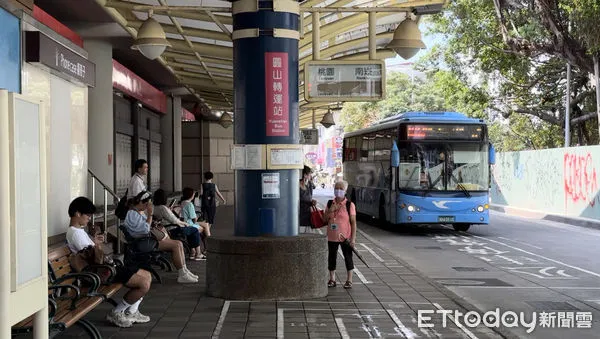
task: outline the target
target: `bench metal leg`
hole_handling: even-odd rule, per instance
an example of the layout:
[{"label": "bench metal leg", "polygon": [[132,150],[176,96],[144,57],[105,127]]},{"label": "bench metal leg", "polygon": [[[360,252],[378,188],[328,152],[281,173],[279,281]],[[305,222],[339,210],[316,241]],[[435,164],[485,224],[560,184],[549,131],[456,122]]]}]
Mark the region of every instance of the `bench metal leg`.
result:
[{"label": "bench metal leg", "polygon": [[162,284],[162,279],[156,270],[150,266],[145,268],[147,270],[148,270],[157,281],[160,284]]},{"label": "bench metal leg", "polygon": [[159,265],[168,272],[170,272],[174,271],[174,267],[171,265],[170,261],[163,257],[160,257],[156,260],[161,264]]},{"label": "bench metal leg", "polygon": [[85,331],[89,334],[92,339],[101,339],[102,337],[101,333],[98,330],[92,323],[84,319],[80,319],[77,323],[79,325],[84,328]]}]

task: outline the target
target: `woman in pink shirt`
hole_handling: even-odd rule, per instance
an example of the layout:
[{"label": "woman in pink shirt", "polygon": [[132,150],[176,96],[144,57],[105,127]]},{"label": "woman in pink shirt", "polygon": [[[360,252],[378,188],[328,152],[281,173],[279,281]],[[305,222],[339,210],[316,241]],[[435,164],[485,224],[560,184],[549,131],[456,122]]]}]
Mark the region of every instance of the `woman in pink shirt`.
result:
[{"label": "woman in pink shirt", "polygon": [[[338,246],[341,246],[347,272],[347,280],[343,287],[348,289],[352,287],[352,276],[354,267],[352,256],[352,248],[354,247],[356,238],[356,209],[354,204],[346,200],[345,193],[347,186],[345,182],[337,182],[334,187],[335,199],[327,207],[324,214],[324,221],[328,226],[327,231],[329,255],[328,258],[328,266],[330,277],[328,287],[336,287],[335,275]],[[343,241],[348,238],[349,244]]]}]

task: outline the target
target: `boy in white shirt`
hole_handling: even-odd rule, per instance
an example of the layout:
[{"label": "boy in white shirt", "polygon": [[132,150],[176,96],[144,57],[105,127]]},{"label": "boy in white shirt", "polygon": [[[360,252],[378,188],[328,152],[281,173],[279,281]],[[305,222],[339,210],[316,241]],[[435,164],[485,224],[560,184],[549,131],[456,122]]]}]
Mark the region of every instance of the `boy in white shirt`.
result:
[{"label": "boy in white shirt", "polygon": [[[107,320],[119,327],[131,327],[133,323],[146,323],[150,321],[150,317],[144,315],[139,312],[139,306],[143,298],[150,289],[152,278],[149,272],[131,265],[116,266],[117,273],[113,281],[122,283],[130,289],[114,309],[110,311],[107,316]],[[104,241],[104,236],[100,234],[95,235],[93,240],[88,234],[85,229],[96,209],[92,202],[88,199],[84,197],[78,197],[71,202],[68,211],[70,218],[70,226],[67,232],[66,237],[69,247],[74,254],[91,245],[96,251],[95,255],[105,255],[102,251],[102,245]]]}]

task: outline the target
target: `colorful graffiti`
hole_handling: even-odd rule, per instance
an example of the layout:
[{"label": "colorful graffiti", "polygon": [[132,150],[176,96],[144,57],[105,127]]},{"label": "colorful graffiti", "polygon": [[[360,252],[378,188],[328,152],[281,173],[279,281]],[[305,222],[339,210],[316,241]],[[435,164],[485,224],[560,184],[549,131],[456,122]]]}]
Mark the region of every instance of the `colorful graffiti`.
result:
[{"label": "colorful graffiti", "polygon": [[592,155],[589,153],[583,155],[564,153],[563,172],[565,196],[565,205],[570,202],[576,204],[582,202],[589,203],[593,208],[596,202],[596,196],[598,189],[597,173],[593,161]]},{"label": "colorful graffiti", "polygon": [[600,146],[578,147],[502,153],[497,154],[492,176],[492,188],[490,192],[493,204],[528,209],[550,214],[600,219],[600,199],[598,195],[600,187]]}]

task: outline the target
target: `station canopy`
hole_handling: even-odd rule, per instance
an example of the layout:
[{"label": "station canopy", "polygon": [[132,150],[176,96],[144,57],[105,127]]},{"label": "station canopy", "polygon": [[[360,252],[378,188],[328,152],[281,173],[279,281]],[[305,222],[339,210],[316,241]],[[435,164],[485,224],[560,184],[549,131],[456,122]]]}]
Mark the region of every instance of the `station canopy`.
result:
[{"label": "station canopy", "polygon": [[[171,46],[157,60],[171,72],[180,84],[186,88],[211,111],[221,111],[233,112],[233,95],[232,28],[231,2],[216,0],[95,0],[124,28],[135,38],[138,30],[150,14],[160,23]],[[329,108],[339,107],[340,102],[315,102],[309,103],[304,100],[304,64],[312,59],[312,15],[317,15],[303,10],[313,7],[366,7],[398,7],[398,12],[376,12],[376,33],[377,59],[384,59],[396,56],[395,52],[385,47],[391,40],[396,27],[410,15],[417,8],[427,8],[445,5],[445,0],[410,0],[406,1],[390,0],[308,0],[300,3],[302,26],[299,44],[300,63],[299,70],[300,128],[312,127],[314,109],[316,113],[315,120],[319,121]],[[345,60],[349,61],[368,60],[368,13],[355,12],[332,12],[320,13],[320,39],[321,43],[320,60]]]}]

